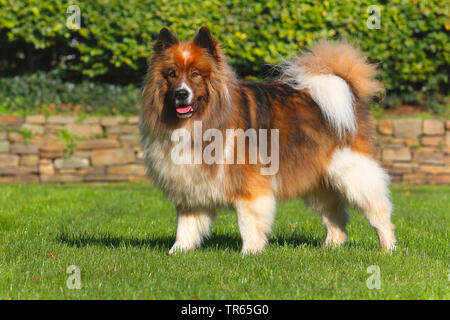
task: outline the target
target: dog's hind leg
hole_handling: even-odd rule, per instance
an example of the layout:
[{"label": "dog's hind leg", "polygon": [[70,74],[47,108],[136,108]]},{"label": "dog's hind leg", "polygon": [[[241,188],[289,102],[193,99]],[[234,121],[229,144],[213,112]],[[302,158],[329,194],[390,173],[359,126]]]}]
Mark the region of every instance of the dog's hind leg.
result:
[{"label": "dog's hind leg", "polygon": [[347,237],[346,230],[346,225],[348,220],[348,216],[345,210],[345,201],[339,193],[325,187],[319,187],[319,188],[307,194],[304,198],[307,204],[315,211],[321,215],[324,226],[326,227],[327,233],[326,239],[324,245],[328,247],[331,246],[338,246],[344,243]]},{"label": "dog's hind leg", "polygon": [[194,249],[201,245],[202,241],[205,237],[209,237],[212,224],[216,213],[212,210],[197,210],[193,211],[187,210],[178,210],[178,222],[177,227],[176,240],[169,252],[169,255],[177,251],[184,251]]},{"label": "dog's hind leg", "polygon": [[235,202],[238,224],[243,243],[242,252],[244,254],[255,253],[263,251],[267,244],[267,236],[271,231],[276,208],[276,201],[273,195],[264,195],[249,199],[241,199]]},{"label": "dog's hind leg", "polygon": [[354,205],[360,208],[369,222],[375,229],[378,235],[380,247],[383,251],[395,250],[396,246],[396,240],[394,234],[394,225],[391,223],[390,218],[392,207],[389,197],[389,178],[385,171],[380,167],[376,161],[361,153],[355,152],[348,148],[336,150],[333,156],[330,164],[328,168],[328,180],[332,187],[338,190],[343,194],[350,204]]}]

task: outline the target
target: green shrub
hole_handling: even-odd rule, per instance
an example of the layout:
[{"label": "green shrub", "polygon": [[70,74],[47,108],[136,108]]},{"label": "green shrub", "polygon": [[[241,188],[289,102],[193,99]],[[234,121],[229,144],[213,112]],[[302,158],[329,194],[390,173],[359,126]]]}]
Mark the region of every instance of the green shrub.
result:
[{"label": "green shrub", "polygon": [[135,114],[139,111],[140,95],[139,89],[132,85],[123,86],[86,81],[75,83],[63,81],[57,71],[50,72],[40,72],[30,75],[17,76],[13,78],[0,78],[0,113],[16,113],[25,114],[73,112],[91,114]]},{"label": "green shrub", "polygon": [[[70,3],[79,5],[81,12],[81,30],[70,31],[66,26],[68,2],[54,0],[0,0],[0,43],[3,53],[0,57],[0,65],[3,70],[2,75],[14,75],[20,72],[33,72],[39,69],[49,70],[55,67],[64,72],[65,77],[72,80],[78,80],[86,76],[115,82],[140,84],[145,73],[146,60],[151,53],[151,45],[162,27],[168,27],[182,39],[191,39],[202,25],[208,25],[222,45],[233,66],[244,76],[260,76],[268,69],[266,65],[280,61],[281,57],[292,56],[317,39],[345,37],[359,45],[372,61],[380,61],[381,78],[387,89],[386,103],[393,106],[399,99],[412,103],[440,94],[448,95],[448,69],[450,57],[448,42],[448,5],[442,0],[415,1],[395,0],[381,2],[381,29],[369,29],[366,24],[368,16],[367,8],[375,3],[371,0],[330,0],[326,1],[308,0],[285,1],[273,0],[133,0],[129,1],[109,0],[88,0]],[[75,59],[66,60],[73,54]]]},{"label": "green shrub", "polygon": [[70,158],[75,152],[77,148],[77,141],[82,140],[82,139],[76,136],[70,134],[67,129],[63,128],[65,129],[60,130],[58,134],[57,138],[63,145],[65,152],[65,158]]}]

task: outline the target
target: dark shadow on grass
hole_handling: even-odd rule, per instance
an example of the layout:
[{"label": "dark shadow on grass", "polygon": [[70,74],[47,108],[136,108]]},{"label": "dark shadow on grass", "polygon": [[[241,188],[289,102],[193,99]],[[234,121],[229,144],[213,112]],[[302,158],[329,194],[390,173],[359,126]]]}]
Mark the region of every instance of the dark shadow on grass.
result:
[{"label": "dark shadow on grass", "polygon": [[322,247],[323,241],[316,238],[311,234],[306,234],[292,233],[294,234],[280,236],[278,237],[273,237],[268,244],[272,244],[280,246],[288,246],[297,247],[306,245],[308,247]]},{"label": "dark shadow on grass", "polygon": [[63,232],[58,235],[55,240],[58,242],[67,244],[76,247],[96,246],[109,247],[119,247],[123,246],[128,247],[134,247],[151,248],[163,250],[169,249],[173,243],[175,239],[173,236],[164,236],[151,239],[132,237],[125,237],[115,236],[108,234],[97,234],[93,235],[84,233],[80,234],[70,234]]},{"label": "dark shadow on grass", "polygon": [[[96,246],[111,247],[135,247],[150,248],[165,251],[169,250],[175,241],[175,236],[163,236],[152,238],[121,237],[108,234],[97,234],[93,235],[84,233],[80,234],[71,234],[63,232],[56,237],[56,241],[76,247]],[[225,249],[233,251],[241,251],[241,239],[237,236],[221,234],[213,234],[210,238],[205,240],[202,248],[218,249],[221,250]],[[306,245],[310,247],[319,247],[323,244],[317,239],[297,234],[286,236],[272,237],[270,241],[270,245],[286,246],[286,245],[294,247]]]},{"label": "dark shadow on grass", "polygon": [[[108,234],[98,234],[94,235],[90,234],[75,234],[61,233],[56,238],[56,242],[64,243],[74,247],[98,246],[109,247],[119,247],[123,246],[128,247],[150,248],[164,251],[170,249],[175,240],[175,236],[163,236],[152,238],[122,237]],[[239,239],[235,237],[226,235],[212,235],[211,238],[207,239],[202,246],[204,248],[213,248],[222,249],[227,248],[238,251],[241,245]]]}]

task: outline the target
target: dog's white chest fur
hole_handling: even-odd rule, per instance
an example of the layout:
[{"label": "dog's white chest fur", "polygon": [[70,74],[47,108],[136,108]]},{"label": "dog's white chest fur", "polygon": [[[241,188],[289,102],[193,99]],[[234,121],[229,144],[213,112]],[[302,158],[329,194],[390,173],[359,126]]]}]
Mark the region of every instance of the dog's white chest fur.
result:
[{"label": "dog's white chest fur", "polygon": [[205,170],[201,165],[191,164],[178,164],[170,158],[174,146],[172,142],[168,140],[162,140],[148,136],[143,139],[144,156],[144,160],[148,170],[148,174],[159,187],[164,191],[167,196],[176,206],[190,208],[213,207],[214,205],[225,204],[224,170],[223,166],[219,166],[218,170],[213,173],[209,170]]}]

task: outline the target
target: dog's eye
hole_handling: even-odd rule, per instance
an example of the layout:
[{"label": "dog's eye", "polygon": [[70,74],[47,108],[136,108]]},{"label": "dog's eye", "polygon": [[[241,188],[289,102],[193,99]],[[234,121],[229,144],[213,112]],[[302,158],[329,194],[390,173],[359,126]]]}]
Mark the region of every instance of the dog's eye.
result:
[{"label": "dog's eye", "polygon": [[193,72],[192,72],[191,76],[192,78],[196,78],[196,77],[200,76],[200,73],[199,73],[195,71]]},{"label": "dog's eye", "polygon": [[168,76],[172,78],[175,78],[176,76],[176,72],[172,70],[172,71],[169,72]]}]

